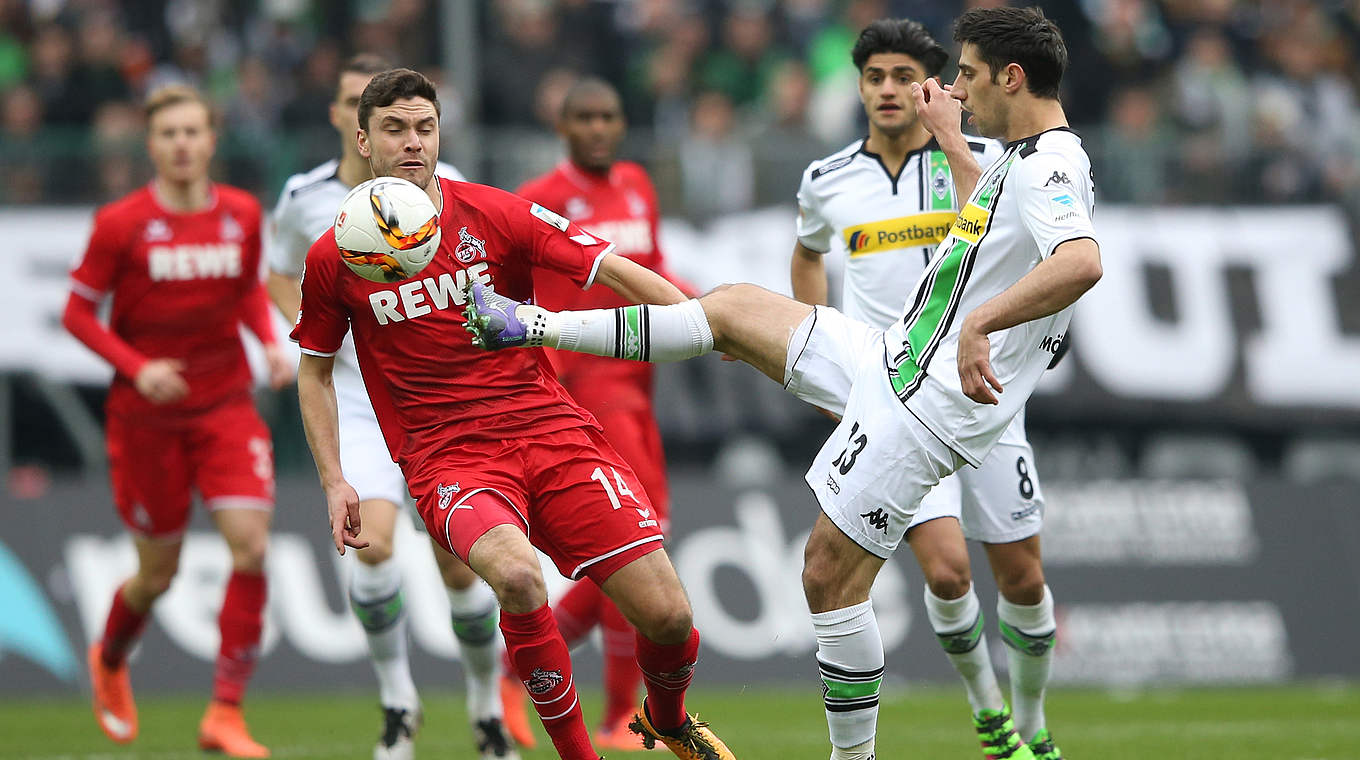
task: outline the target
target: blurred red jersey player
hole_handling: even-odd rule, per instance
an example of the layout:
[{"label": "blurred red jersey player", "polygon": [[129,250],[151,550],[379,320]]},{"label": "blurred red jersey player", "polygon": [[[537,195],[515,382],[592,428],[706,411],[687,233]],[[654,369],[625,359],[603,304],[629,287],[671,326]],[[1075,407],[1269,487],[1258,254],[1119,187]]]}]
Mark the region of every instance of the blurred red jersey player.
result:
[{"label": "blurred red jersey player", "polygon": [[[619,95],[611,84],[589,77],[578,82],[566,93],[556,127],[568,150],[568,158],[551,171],[524,184],[517,194],[563,215],[588,232],[615,243],[614,252],[666,277],[689,294],[693,289],[667,273],[658,240],[659,214],[654,187],[642,165],[617,159],[626,128]],[[653,367],[649,364],[546,349],[559,380],[576,402],[591,412],[601,424],[606,439],[633,469],[651,500],[664,531],[667,525],[669,501],[663,448],[652,405]],[[605,711],[594,741],[601,749],[642,750],[639,739],[627,730],[641,676],[635,664],[632,630],[614,604],[590,581],[577,582],[554,606],[554,618],[567,643],[572,646],[598,624],[603,631]],[[535,297],[538,304],[554,310],[611,308],[628,305],[616,292],[599,286],[584,290],[564,276],[550,270],[535,271]],[[523,687],[506,680],[503,690],[507,726],[520,744],[533,745],[522,706]]]},{"label": "blurred red jersey player", "polygon": [[[191,87],[171,86],[152,93],[147,102],[148,152],[156,170],[152,183],[98,210],[88,248],[74,272],[63,323],[72,334],[113,365],[116,373],[106,403],[106,432],[115,505],[136,542],[138,570],[115,594],[102,636],[88,652],[95,713],[102,730],[117,743],[134,740],[138,727],[126,656],[143,629],[153,603],[168,588],[176,572],[193,491],[197,491],[231,550],[232,568],[219,621],[221,636],[212,700],[200,726],[199,746],[237,757],[268,757],[268,750],[249,736],[239,707],[258,652],[265,595],[263,566],[274,497],[271,437],[252,404],[250,372],[237,328],[242,322],[264,343],[272,382],[277,388],[291,379],[292,371],[274,336],[268,300],[259,278],[261,208],[247,192],[212,182],[208,175],[216,140],[209,103]],[[97,308],[107,295],[113,302],[108,325],[97,319]]]},{"label": "blurred red jersey player", "polygon": [[647,678],[647,697],[635,720],[636,728],[688,760],[725,760],[733,756],[708,727],[685,714],[684,696],[692,677],[699,643],[687,598],[662,546],[658,521],[632,470],[604,439],[591,415],[571,401],[549,370],[542,352],[481,353],[466,338],[466,289],[472,281],[524,299],[532,294],[535,267],[553,268],[585,288],[595,282],[614,288],[626,277],[636,284],[620,292],[668,303],[684,301],[683,294],[664,279],[611,252],[614,247],[547,209],[495,188],[440,179],[433,173],[439,147],[439,105],[433,83],[415,71],[397,69],[376,75],[360,96],[358,146],[377,176],[398,176],[424,189],[438,210],[443,242],[422,273],[396,284],[362,279],[343,264],[332,231],[314,242],[306,261],[299,321],[292,334],[302,349],[298,386],[304,424],[328,503],[333,538],[339,550],[364,547],[358,496],[342,471],[332,379],[333,356],[351,330],[361,371],[390,451],[399,463],[429,533],[443,549],[459,556],[493,588],[502,606],[500,626],[515,671],[529,693],[559,756],[565,760],[596,760],[577,699],[567,647],[554,623],[534,546],[545,552],[568,578],[589,577],[614,599],[636,629],[637,662]]}]

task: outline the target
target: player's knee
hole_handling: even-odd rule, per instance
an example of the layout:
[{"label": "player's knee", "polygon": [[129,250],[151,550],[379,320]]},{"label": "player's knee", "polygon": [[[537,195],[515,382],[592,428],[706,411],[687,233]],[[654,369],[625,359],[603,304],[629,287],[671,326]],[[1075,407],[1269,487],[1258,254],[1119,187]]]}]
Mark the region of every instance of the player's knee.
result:
[{"label": "player's knee", "polygon": [[368,565],[375,565],[380,564],[392,558],[393,554],[393,546],[390,538],[364,535],[364,538],[369,541],[369,546],[363,549],[356,550],[357,559],[362,563]]},{"label": "player's knee", "polygon": [[662,644],[673,644],[683,642],[688,638],[693,627],[692,609],[682,593],[679,598],[664,600],[645,611],[636,625],[639,632],[652,641]]},{"label": "player's knee", "polygon": [[971,573],[966,561],[961,564],[945,557],[923,563],[922,569],[927,584],[932,594],[941,599],[951,600],[960,598],[967,593],[972,583]]},{"label": "player's knee", "polygon": [[153,600],[164,594],[170,588],[177,571],[177,563],[167,566],[145,570],[137,575],[137,590],[141,592],[140,596]]},{"label": "player's knee", "polygon": [[538,567],[524,562],[512,562],[496,568],[487,579],[495,592],[502,608],[514,614],[523,614],[534,611],[547,602],[546,586]]},{"label": "player's knee", "polygon": [[267,533],[262,532],[257,536],[252,536],[235,540],[230,547],[233,569],[234,571],[258,574],[263,572],[268,541]]},{"label": "player's knee", "polygon": [[1037,604],[1043,600],[1045,580],[1041,566],[1036,565],[1010,569],[997,573],[997,583],[999,594],[1014,604],[1029,605]]},{"label": "player's knee", "polygon": [[836,580],[836,568],[835,554],[828,545],[815,534],[809,538],[804,554],[804,565],[802,573],[802,582],[806,598],[815,612],[835,608],[833,602],[840,584]]}]

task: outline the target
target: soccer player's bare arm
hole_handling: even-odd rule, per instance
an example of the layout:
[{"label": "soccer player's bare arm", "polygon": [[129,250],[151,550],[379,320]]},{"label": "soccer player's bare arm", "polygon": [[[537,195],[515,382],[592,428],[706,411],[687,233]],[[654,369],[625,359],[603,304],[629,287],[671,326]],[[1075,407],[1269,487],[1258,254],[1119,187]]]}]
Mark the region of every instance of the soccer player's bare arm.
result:
[{"label": "soccer player's bare arm", "polygon": [[291,275],[279,272],[271,269],[266,276],[266,288],[271,299],[282,315],[291,323],[296,320],[301,301],[301,293],[298,279]]},{"label": "soccer player's bare arm", "polygon": [[344,479],[340,463],[339,448],[338,415],[333,384],[334,357],[303,353],[299,362],[298,375],[299,405],[307,440],[312,452],[326,497],[332,537],[338,552],[343,555],[345,546],[361,549],[368,547],[368,542],[358,538],[361,527],[358,494]]},{"label": "soccer player's bare arm", "polygon": [[800,242],[796,242],[791,262],[791,278],[792,292],[795,299],[808,305],[828,305],[828,280],[824,254],[808,248]]},{"label": "soccer player's bare arm", "polygon": [[684,302],[687,298],[683,292],[663,276],[634,262],[626,257],[610,253],[602,257],[594,282],[609,288],[626,300],[634,303],[664,305]]},{"label": "soccer player's bare arm", "polygon": [[961,327],[958,355],[959,372],[964,394],[978,403],[997,404],[993,391],[1000,392],[1004,389],[991,371],[988,334],[1053,314],[1069,306],[1098,282],[1102,275],[1099,248],[1094,238],[1082,237],[1059,244],[1051,255],[1013,285],[985,302],[966,317]]}]

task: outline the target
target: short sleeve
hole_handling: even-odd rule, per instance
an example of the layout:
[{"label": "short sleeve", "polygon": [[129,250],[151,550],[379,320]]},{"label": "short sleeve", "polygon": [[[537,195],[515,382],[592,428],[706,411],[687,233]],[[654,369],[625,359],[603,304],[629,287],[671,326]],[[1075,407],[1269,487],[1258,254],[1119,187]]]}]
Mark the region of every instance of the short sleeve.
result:
[{"label": "short sleeve", "polygon": [[512,222],[528,236],[530,260],[533,265],[554,271],[566,276],[583,289],[592,285],[600,263],[604,256],[615,249],[613,243],[597,237],[558,214],[538,204],[520,201],[522,205],[517,209],[511,209],[510,214],[519,217]]},{"label": "short sleeve", "polygon": [[332,356],[338,351],[349,328],[349,316],[343,305],[338,291],[339,255],[332,232],[326,232],[311,246],[303,272],[301,286],[301,306],[290,338],[298,344],[303,353],[321,356]]},{"label": "short sleeve", "polygon": [[1081,238],[1096,238],[1091,221],[1091,194],[1086,173],[1080,171],[1068,160],[1059,153],[1041,151],[1019,161],[1016,170],[1012,171],[1019,196],[1021,218],[1043,257],[1047,258],[1060,243]]},{"label": "short sleeve", "polygon": [[293,212],[291,199],[292,195],[289,188],[285,187],[272,213],[266,221],[264,253],[270,270],[295,277],[300,275],[311,242],[300,228],[302,216]]},{"label": "short sleeve", "polygon": [[797,193],[798,215],[796,227],[797,241],[810,250],[820,253],[826,253],[830,251],[834,229],[822,214],[821,207],[811,186],[812,180],[810,171],[805,171]]},{"label": "short sleeve", "polygon": [[117,224],[108,208],[104,208],[97,213],[85,252],[71,273],[72,292],[98,304],[114,286],[122,256],[126,247],[125,235],[121,225]]}]

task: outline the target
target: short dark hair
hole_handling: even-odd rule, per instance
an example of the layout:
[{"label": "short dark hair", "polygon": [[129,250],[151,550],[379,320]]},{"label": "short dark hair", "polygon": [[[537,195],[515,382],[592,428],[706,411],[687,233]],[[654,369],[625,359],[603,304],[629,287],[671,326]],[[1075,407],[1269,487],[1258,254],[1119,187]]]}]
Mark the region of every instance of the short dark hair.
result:
[{"label": "short dark hair", "polygon": [[1038,98],[1058,99],[1062,77],[1068,65],[1068,53],[1060,29],[1038,7],[1024,8],[1002,7],[970,10],[959,17],[954,26],[954,41],[975,45],[980,58],[991,69],[991,81],[996,82],[999,72],[1012,62],[1018,64],[1025,72],[1028,90]]},{"label": "short dark hair", "polygon": [[948,60],[948,52],[931,35],[924,25],[919,22],[907,19],[877,19],[862,30],[852,49],[852,59],[857,69],[862,72],[870,56],[882,53],[896,53],[908,55],[918,60],[926,69],[926,76],[936,76],[942,71]]},{"label": "short dark hair", "polygon": [[570,86],[563,97],[559,115],[559,118],[566,118],[579,99],[589,96],[602,94],[617,101],[622,109],[622,100],[618,91],[613,85],[601,78],[591,76],[579,79]]},{"label": "short dark hair", "polygon": [[346,60],[340,68],[337,74],[337,90],[339,86],[339,80],[346,74],[357,74],[374,75],[393,68],[392,64],[382,56],[371,53],[360,53]]},{"label": "short dark hair", "polygon": [[375,75],[365,88],[360,98],[358,109],[359,128],[367,130],[368,121],[374,109],[389,106],[397,100],[411,98],[424,98],[432,103],[438,116],[441,112],[434,84],[424,75],[414,70],[403,68],[397,68],[383,71]]}]

